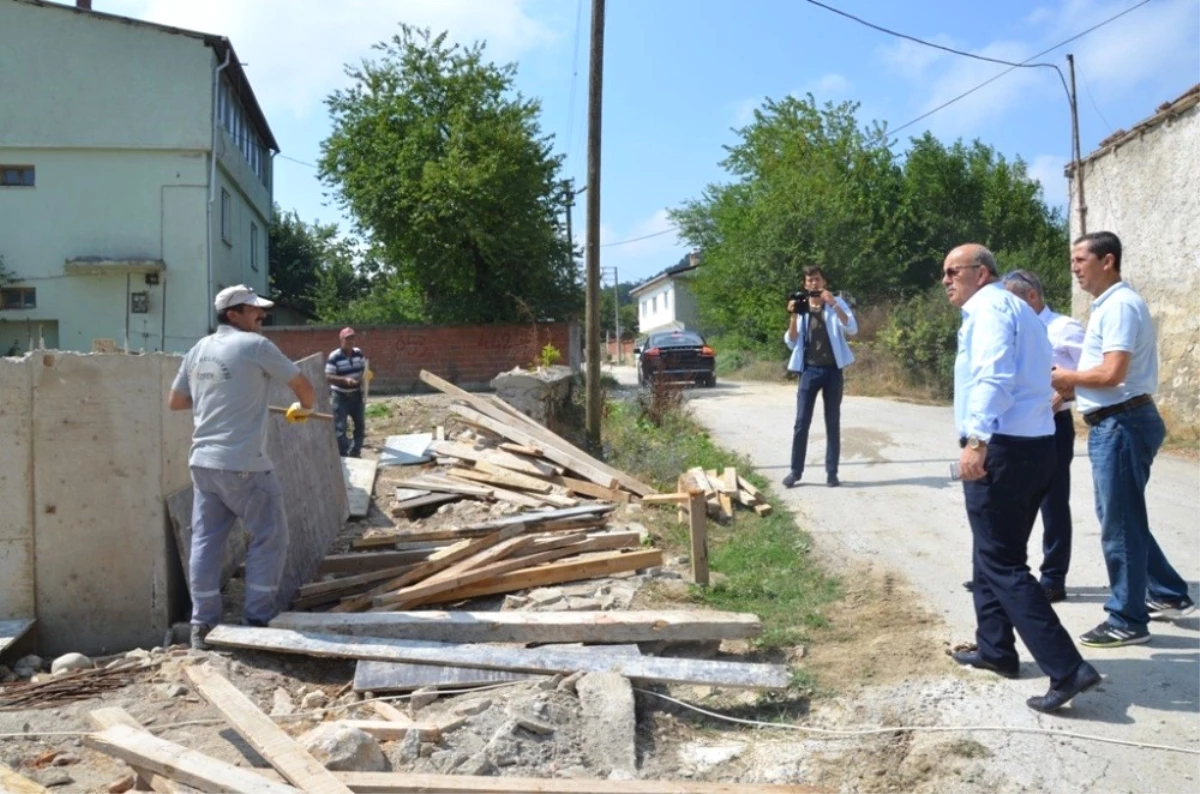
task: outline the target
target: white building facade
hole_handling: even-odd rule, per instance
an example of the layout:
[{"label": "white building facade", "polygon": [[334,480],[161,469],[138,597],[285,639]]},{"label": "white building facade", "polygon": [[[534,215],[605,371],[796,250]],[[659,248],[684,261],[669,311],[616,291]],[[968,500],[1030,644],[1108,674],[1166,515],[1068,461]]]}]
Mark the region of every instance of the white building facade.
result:
[{"label": "white building facade", "polygon": [[39,347],[78,350],[184,351],[216,325],[211,299],[222,287],[241,282],[267,293],[267,232],[272,210],[272,155],[279,149],[228,39],[165,27],[77,7],[32,0],[0,1],[0,93],[7,109],[0,115],[0,257],[11,279],[0,288],[0,356]]},{"label": "white building facade", "polygon": [[699,317],[697,303],[688,283],[695,276],[697,265],[694,260],[687,265],[670,269],[630,291],[631,298],[637,302],[640,334],[671,328],[696,329]]}]

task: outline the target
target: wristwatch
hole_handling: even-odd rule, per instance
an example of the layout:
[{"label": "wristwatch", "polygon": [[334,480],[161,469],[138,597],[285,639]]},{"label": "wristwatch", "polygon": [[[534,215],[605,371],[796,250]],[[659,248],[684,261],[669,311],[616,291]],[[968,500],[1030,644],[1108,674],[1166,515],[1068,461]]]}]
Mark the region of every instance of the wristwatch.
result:
[{"label": "wristwatch", "polygon": [[977,436],[972,435],[967,437],[967,447],[973,450],[977,450],[986,444]]}]

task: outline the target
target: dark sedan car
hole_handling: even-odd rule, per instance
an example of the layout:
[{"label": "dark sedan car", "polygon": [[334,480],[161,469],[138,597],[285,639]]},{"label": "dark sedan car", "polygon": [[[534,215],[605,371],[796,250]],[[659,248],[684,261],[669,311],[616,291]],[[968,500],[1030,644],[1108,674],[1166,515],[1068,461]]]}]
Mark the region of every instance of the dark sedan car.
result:
[{"label": "dark sedan car", "polygon": [[635,350],[638,355],[638,385],[644,385],[653,380],[672,381],[692,381],[711,388],[716,385],[715,366],[715,351],[706,344],[702,336],[697,333],[688,331],[670,331],[650,334]]}]

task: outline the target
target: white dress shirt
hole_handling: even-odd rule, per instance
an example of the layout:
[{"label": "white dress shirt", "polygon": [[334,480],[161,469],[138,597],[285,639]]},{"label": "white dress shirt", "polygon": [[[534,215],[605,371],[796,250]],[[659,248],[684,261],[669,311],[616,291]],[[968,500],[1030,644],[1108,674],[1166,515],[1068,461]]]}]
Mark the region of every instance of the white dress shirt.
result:
[{"label": "white dress shirt", "polygon": [[[1038,315],[1046,327],[1052,350],[1052,363],[1054,367],[1072,371],[1077,370],[1082,351],[1085,332],[1083,325],[1072,317],[1054,312],[1045,305]],[[1070,410],[1072,401],[1064,401],[1059,411]]]},{"label": "white dress shirt", "polygon": [[1046,328],[1025,301],[994,282],[983,287],[962,306],[963,321],[958,334],[954,397],[956,425],[960,437],[974,436],[987,443],[994,433],[1028,438],[1054,435],[1054,419],[1050,408],[1053,394],[1050,382],[1052,353]]}]

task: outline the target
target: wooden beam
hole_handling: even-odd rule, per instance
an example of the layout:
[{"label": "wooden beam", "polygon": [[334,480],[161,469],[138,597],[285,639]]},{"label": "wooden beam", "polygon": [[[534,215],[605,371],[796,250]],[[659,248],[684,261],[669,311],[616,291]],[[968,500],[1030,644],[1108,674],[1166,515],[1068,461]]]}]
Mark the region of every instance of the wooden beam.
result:
[{"label": "wooden beam", "polygon": [[689,530],[691,545],[691,553],[690,557],[693,581],[698,584],[704,586],[709,585],[709,574],[707,544],[707,506],[704,493],[697,488],[690,493],[689,510]]},{"label": "wooden beam", "polygon": [[475,469],[461,468],[450,469],[449,476],[457,478],[467,479],[496,485],[539,493],[550,493],[552,489],[551,484],[511,471],[482,462],[477,463]]},{"label": "wooden beam", "polygon": [[370,735],[377,740],[388,741],[402,739],[410,732],[415,730],[420,734],[422,741],[436,742],[441,740],[441,732],[439,726],[431,723],[418,723],[412,722],[405,724],[388,720],[348,720],[337,720],[338,724],[358,729]]},{"label": "wooden beam", "polygon": [[689,500],[689,494],[685,492],[676,492],[678,493],[658,494],[653,494],[641,498],[642,505],[659,505],[686,504]]},{"label": "wooden beam", "polygon": [[[506,573],[444,593],[437,597],[437,601],[446,602],[517,591],[550,585],[601,577],[624,571],[633,571],[662,565],[662,551],[657,549],[610,553],[552,563]],[[564,549],[558,549],[544,554],[564,553]]]},{"label": "wooden beam", "polygon": [[247,697],[210,666],[193,666],[184,667],[183,673],[210,705],[217,709],[242,738],[288,781],[304,791],[316,794],[351,794],[351,790],[340,781]]},{"label": "wooden beam", "polygon": [[407,725],[415,724],[413,720],[404,712],[398,709],[390,703],[379,700],[374,700],[370,705],[375,712],[384,719],[400,724]]},{"label": "wooden beam", "polygon": [[740,488],[746,491],[759,502],[766,503],[767,500],[765,495],[744,477],[740,475],[738,477],[738,484]]},{"label": "wooden beam", "polygon": [[479,448],[458,442],[436,442],[432,448],[439,454],[473,462],[486,462],[509,470],[532,475],[554,475],[561,472],[561,468],[532,457],[518,455],[496,448]]},{"label": "wooden beam", "polygon": [[325,658],[345,658],[411,662],[537,673],[616,672],[634,679],[676,684],[690,684],[774,690],[786,689],[791,679],[786,666],[679,658],[633,657],[614,657],[539,648],[521,649],[475,644],[457,644],[364,637],[356,638],[258,627],[219,625],[207,637],[213,645],[297,654]]},{"label": "wooden beam", "polygon": [[49,794],[49,790],[38,783],[23,776],[2,762],[0,762],[0,792],[7,794]]},{"label": "wooden beam", "polygon": [[480,538],[463,540],[431,555],[427,561],[416,566],[397,578],[391,579],[359,596],[342,602],[330,611],[334,612],[352,612],[370,607],[373,597],[397,590],[411,583],[419,581],[452,565],[456,562],[515,535],[521,534],[525,528],[523,524],[513,524]]},{"label": "wooden beam", "polygon": [[498,445],[500,449],[517,454],[527,455],[533,457],[544,457],[543,451],[538,447],[522,445],[516,444],[512,442],[503,442]]},{"label": "wooden beam", "polygon": [[317,575],[340,574],[356,574],[396,567],[425,560],[432,553],[438,548],[431,546],[425,549],[397,552],[363,552],[327,555],[318,568]]},{"label": "wooden beam", "polygon": [[493,495],[491,490],[485,486],[458,482],[439,474],[426,474],[400,482],[400,485],[423,488],[444,493],[455,493],[478,498],[489,498]]},{"label": "wooden beam", "polygon": [[475,463],[475,470],[498,476],[508,477],[510,482],[522,484],[512,486],[540,493],[549,493],[552,489],[551,484],[544,479],[554,475],[553,471],[546,473],[541,471],[536,476],[510,470],[500,465],[487,460],[480,460]]},{"label": "wooden beam", "polygon": [[755,506],[754,510],[759,516],[764,517],[772,513],[772,507],[768,504],[760,504]]},{"label": "wooden beam", "polygon": [[[537,494],[532,494],[511,490],[492,484],[490,489],[492,493],[492,498],[498,501],[502,501],[533,509],[544,507],[546,503],[541,500]],[[465,479],[484,481],[491,481],[481,479],[488,475],[474,476],[471,469],[451,469],[451,475],[457,477],[461,476]]]},{"label": "wooden beam", "polygon": [[456,501],[463,498],[461,494],[447,493],[434,493],[427,495],[398,502],[391,507],[390,514],[394,517],[422,508],[436,506]]},{"label": "wooden beam", "polygon": [[298,592],[297,602],[306,601],[313,603],[322,603],[329,600],[335,600],[347,591],[351,591],[361,588],[361,586],[382,580],[396,578],[421,563],[411,563],[331,580],[312,583],[302,586]]},{"label": "wooden beam", "polygon": [[[196,794],[199,790],[145,769],[133,766],[136,775],[135,790],[152,790],[165,794]],[[139,731],[145,731],[145,727],[122,707],[105,707],[90,711],[86,717],[95,730],[101,731],[114,725],[124,725]],[[0,791],[5,790],[0,786]]]},{"label": "wooden beam", "polygon": [[421,639],[455,643],[495,642],[512,643],[631,643],[661,641],[704,641],[753,638],[761,635],[762,623],[754,614],[707,611],[627,611],[531,612],[521,611],[475,612],[454,610],[363,613],[344,615],[297,612],[283,613],[271,621],[271,627],[298,631],[387,638]]},{"label": "wooden beam", "polygon": [[337,775],[360,794],[818,794],[824,790],[801,785],[724,783],[715,781],[649,780],[601,780],[572,778],[550,779],[519,777],[499,777],[376,772],[341,772]]},{"label": "wooden beam", "polygon": [[232,765],[140,730],[124,725],[114,725],[99,732],[86,735],[83,739],[85,746],[124,761],[135,767],[144,769],[204,791],[235,791],[244,794],[299,794],[299,790],[288,785],[271,781],[257,772]]}]

